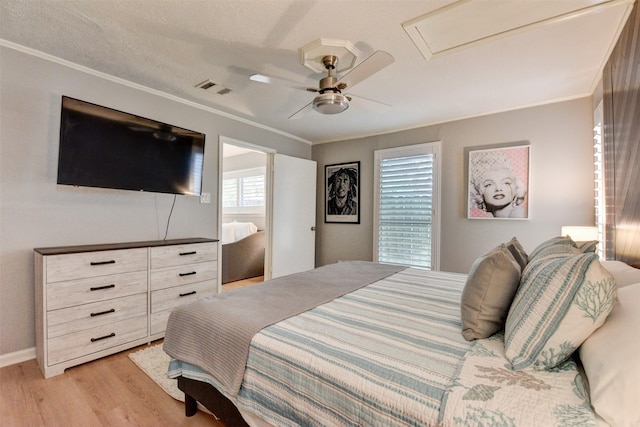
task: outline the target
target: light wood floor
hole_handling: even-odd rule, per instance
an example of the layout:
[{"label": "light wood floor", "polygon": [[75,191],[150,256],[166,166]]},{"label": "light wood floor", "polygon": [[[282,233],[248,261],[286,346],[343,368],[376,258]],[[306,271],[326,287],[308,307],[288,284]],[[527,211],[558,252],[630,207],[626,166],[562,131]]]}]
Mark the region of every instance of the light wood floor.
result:
[{"label": "light wood floor", "polygon": [[228,291],[230,290],[263,282],[265,278],[262,276],[246,279],[238,281],[232,282],[222,285],[222,292]]},{"label": "light wood floor", "polygon": [[144,347],[142,346],[72,368],[67,369],[64,374],[47,379],[42,376],[35,359],[9,366],[0,369],[0,425],[5,426],[83,426],[189,426],[232,427],[215,420],[212,416],[199,411],[194,417],[184,417],[184,404],[170,397],[128,358],[129,353]]},{"label": "light wood floor", "polygon": [[[142,372],[128,357],[129,353],[139,350],[142,346],[75,367],[67,369],[64,374],[47,379],[42,376],[35,359],[9,366],[0,369],[0,422],[1,426],[65,426],[188,426],[231,427],[200,411],[194,417],[185,417],[184,404],[172,398]],[[223,292],[262,282],[263,276],[223,285]]]}]

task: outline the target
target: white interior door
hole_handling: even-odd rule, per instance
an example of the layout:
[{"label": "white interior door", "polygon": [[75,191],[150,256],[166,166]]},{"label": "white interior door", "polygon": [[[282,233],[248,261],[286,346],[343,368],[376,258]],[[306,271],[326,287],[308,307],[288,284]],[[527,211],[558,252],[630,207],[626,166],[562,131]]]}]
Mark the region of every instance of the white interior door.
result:
[{"label": "white interior door", "polygon": [[273,154],[272,185],[270,232],[268,258],[270,258],[270,278],[278,277],[298,272],[310,270],[315,267],[316,184],[317,177],[315,161],[292,157],[279,154]]}]

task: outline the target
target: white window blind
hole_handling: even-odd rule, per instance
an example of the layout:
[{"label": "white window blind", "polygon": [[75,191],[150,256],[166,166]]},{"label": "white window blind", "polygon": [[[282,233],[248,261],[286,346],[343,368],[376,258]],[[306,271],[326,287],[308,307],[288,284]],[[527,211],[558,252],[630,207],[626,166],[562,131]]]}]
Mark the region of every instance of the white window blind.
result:
[{"label": "white window blind", "polygon": [[436,254],[433,250],[437,243],[436,236],[438,227],[434,227],[436,211],[435,204],[437,191],[436,182],[436,154],[432,144],[421,144],[416,147],[409,147],[398,149],[376,151],[377,181],[376,203],[377,215],[375,235],[377,249],[376,258],[378,262],[405,265],[434,270]]}]

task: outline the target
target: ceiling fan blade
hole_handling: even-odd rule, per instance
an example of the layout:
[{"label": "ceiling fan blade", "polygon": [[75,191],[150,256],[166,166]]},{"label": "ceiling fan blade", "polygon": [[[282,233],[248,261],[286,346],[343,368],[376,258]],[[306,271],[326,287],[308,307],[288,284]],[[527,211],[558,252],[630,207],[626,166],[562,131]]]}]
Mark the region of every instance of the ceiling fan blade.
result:
[{"label": "ceiling fan blade", "polygon": [[312,102],[310,102],[287,118],[290,119],[300,119],[310,114],[313,110],[312,106]]},{"label": "ceiling fan blade", "polygon": [[301,83],[295,82],[288,80],[275,77],[268,76],[260,74],[254,74],[250,76],[250,80],[258,82],[263,83],[269,84],[277,86],[291,88],[306,91],[316,91],[316,89],[304,87]]},{"label": "ceiling fan blade", "polygon": [[351,105],[352,103],[355,107],[353,108],[363,109],[374,112],[378,113],[382,113],[387,111],[393,107],[388,104],[377,101],[372,99],[349,93],[344,95],[350,98]]},{"label": "ceiling fan blade", "polygon": [[371,55],[339,79],[335,86],[342,84],[349,88],[353,87],[354,85],[376,73],[394,62],[393,56],[386,52],[382,51],[376,51]]}]

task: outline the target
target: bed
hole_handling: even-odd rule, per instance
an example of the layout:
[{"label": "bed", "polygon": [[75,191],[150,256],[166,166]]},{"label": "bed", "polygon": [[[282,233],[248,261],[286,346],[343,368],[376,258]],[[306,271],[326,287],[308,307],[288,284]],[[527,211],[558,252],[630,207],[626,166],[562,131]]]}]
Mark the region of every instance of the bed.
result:
[{"label": "bed", "polygon": [[[589,344],[593,337],[604,342],[634,329],[616,324],[637,321],[637,310],[619,310],[616,294],[636,301],[640,296],[640,284],[631,284],[623,289],[611,288],[614,278],[592,254],[583,254],[569,238],[559,238],[527,255],[513,250],[513,240],[478,258],[468,275],[429,271],[363,262],[343,262],[208,298],[172,312],[163,347],[172,358],[168,373],[186,394],[186,414],[194,413],[198,401],[231,426],[360,425],[364,426],[437,425],[573,426],[621,425],[616,417],[634,417],[614,406],[630,404],[617,392],[592,384],[603,407],[602,415],[589,392],[590,371],[602,371],[603,357],[609,365],[617,355],[602,354],[603,343]],[[586,321],[574,313],[585,283],[603,283],[598,307]],[[541,295],[538,276],[545,277],[552,300],[568,299],[565,309],[539,316],[526,316],[550,304],[526,291],[534,288]],[[635,391],[628,374],[599,375],[606,384],[622,375],[623,394]],[[536,317],[555,325],[553,333],[537,335],[540,325]],[[574,346],[556,345],[559,333],[570,335]],[[520,342],[541,342],[546,341],[532,351]],[[626,270],[626,280],[635,281],[634,273]],[[617,321],[603,325],[611,312]],[[635,369],[628,363],[618,365],[620,369]],[[616,330],[600,334],[612,323]],[[617,403],[604,397],[617,394]],[[573,282],[565,278],[578,274]],[[268,308],[278,306],[275,314]]]}]

